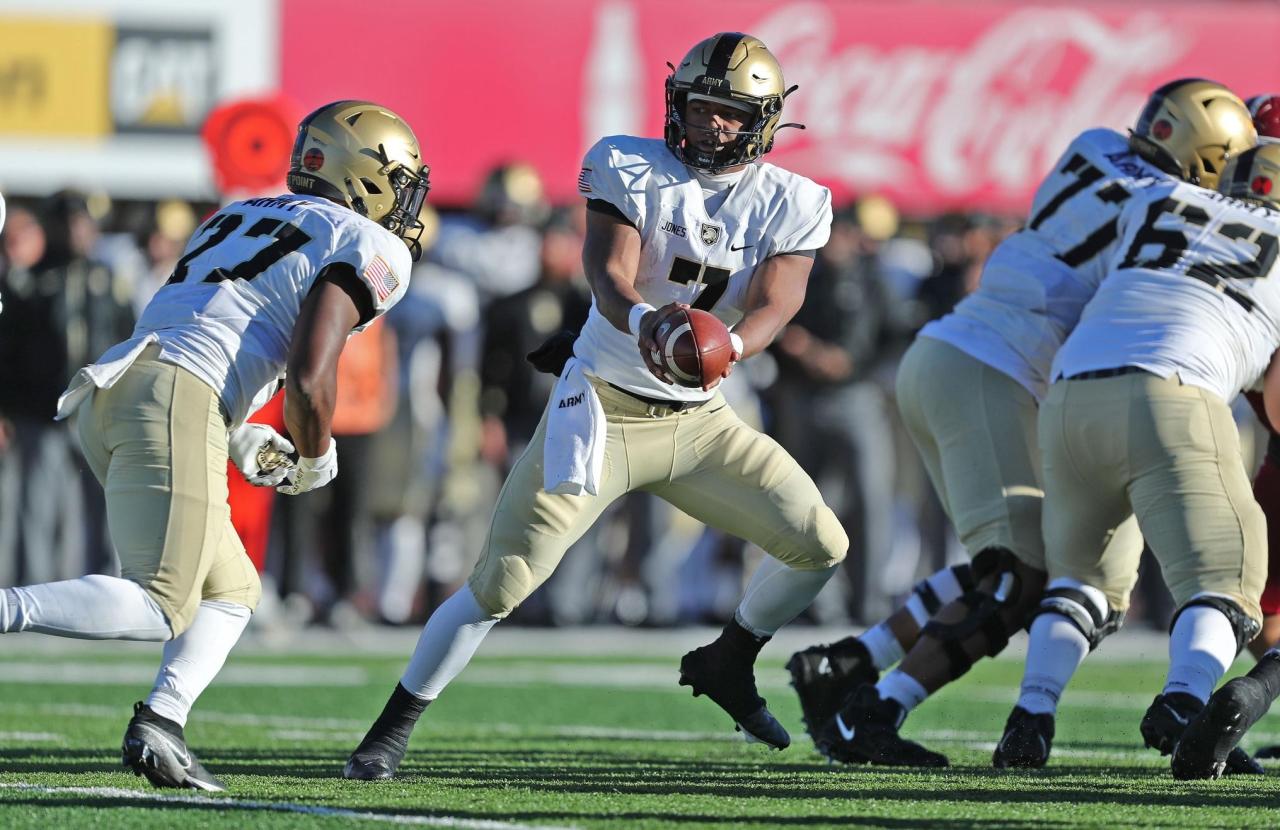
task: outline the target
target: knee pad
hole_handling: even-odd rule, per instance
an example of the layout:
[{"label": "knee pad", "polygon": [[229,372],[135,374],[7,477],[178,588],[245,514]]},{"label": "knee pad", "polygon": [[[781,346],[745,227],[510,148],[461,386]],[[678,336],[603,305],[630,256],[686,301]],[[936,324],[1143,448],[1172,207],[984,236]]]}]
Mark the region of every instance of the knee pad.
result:
[{"label": "knee pad", "polygon": [[525,560],[518,556],[503,556],[491,565],[477,570],[469,581],[472,593],[480,607],[495,618],[505,618],[535,590],[539,583]]},{"label": "knee pad", "polygon": [[1038,606],[1032,613],[1032,619],[1046,613],[1054,613],[1066,618],[1084,635],[1089,644],[1090,651],[1096,649],[1103,639],[1120,628],[1124,618],[1123,613],[1112,611],[1103,593],[1098,589],[1073,579],[1064,578],[1052,580]]},{"label": "knee pad", "polygon": [[814,517],[814,533],[817,549],[812,556],[812,567],[825,568],[840,564],[846,558],[850,545],[848,535],[833,511],[828,506],[820,505]]},{"label": "knee pad", "polygon": [[[986,638],[986,656],[996,656],[1007,646],[1010,636],[1023,626],[1021,620],[1007,622],[1001,612],[1022,600],[1022,585],[1014,570],[1016,557],[1005,548],[986,548],[973,558],[967,578],[968,587],[958,599],[969,607],[965,618],[955,623],[942,623],[931,620],[922,630],[922,635],[931,637],[939,642],[947,656],[949,679],[954,680],[968,671],[973,662],[962,645],[979,632]],[[993,575],[998,578],[994,589],[988,590],[977,587],[981,581]]]},{"label": "knee pad", "polygon": [[1170,623],[1170,634],[1181,613],[1190,607],[1199,605],[1214,608],[1228,618],[1236,637],[1238,654],[1256,637],[1261,628],[1260,623],[1248,616],[1238,604],[1229,598],[1215,595],[1201,595],[1191,599],[1176,611]]}]

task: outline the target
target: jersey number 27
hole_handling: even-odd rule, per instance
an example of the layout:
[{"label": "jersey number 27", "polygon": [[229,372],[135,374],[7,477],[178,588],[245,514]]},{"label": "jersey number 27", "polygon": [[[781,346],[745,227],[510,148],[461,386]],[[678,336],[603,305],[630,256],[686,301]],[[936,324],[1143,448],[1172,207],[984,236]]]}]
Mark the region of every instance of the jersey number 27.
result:
[{"label": "jersey number 27", "polygon": [[[214,283],[230,279],[252,280],[287,255],[298,250],[311,240],[310,236],[296,226],[282,220],[263,218],[241,233],[245,237],[271,237],[271,242],[251,257],[229,268],[218,267],[211,270],[202,281]],[[243,224],[244,216],[238,213],[223,213],[212,218],[200,231],[206,236],[202,242],[179,259],[167,284],[182,282],[187,279],[190,261],[222,243]]]}]

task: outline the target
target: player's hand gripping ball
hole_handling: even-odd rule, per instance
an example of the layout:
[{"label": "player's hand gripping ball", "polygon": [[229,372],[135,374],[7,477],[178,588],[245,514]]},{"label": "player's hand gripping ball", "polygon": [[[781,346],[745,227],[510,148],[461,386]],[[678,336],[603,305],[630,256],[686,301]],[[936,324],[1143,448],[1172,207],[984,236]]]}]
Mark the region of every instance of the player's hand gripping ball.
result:
[{"label": "player's hand gripping ball", "polygon": [[686,387],[709,389],[725,377],[735,357],[729,331],[725,324],[711,313],[693,308],[680,308],[662,318],[655,328],[654,337],[657,355],[655,360],[675,384]]}]

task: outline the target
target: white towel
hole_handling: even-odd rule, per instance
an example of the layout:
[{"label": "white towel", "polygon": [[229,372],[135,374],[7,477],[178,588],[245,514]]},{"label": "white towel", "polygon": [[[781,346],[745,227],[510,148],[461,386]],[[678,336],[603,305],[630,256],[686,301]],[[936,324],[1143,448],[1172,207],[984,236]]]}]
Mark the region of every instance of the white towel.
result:
[{"label": "white towel", "polygon": [[102,355],[97,363],[81,368],[58,400],[55,420],[61,420],[70,416],[90,394],[96,388],[109,388],[114,385],[148,345],[158,340],[158,336],[153,332],[142,337],[117,344]]},{"label": "white towel", "polygon": [[575,495],[597,495],[602,476],[607,428],[604,412],[595,389],[585,375],[579,360],[571,358],[566,364],[553,391],[548,415],[544,451],[544,488],[548,493]]}]

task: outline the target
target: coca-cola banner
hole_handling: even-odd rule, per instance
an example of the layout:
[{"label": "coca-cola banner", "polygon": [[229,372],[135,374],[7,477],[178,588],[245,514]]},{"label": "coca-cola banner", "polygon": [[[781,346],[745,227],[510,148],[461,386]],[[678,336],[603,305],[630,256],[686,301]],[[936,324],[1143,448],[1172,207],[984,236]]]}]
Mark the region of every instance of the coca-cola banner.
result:
[{"label": "coca-cola banner", "polygon": [[783,130],[768,160],[815,178],[844,198],[872,192],[887,194],[909,212],[933,213],[954,207],[1023,212],[1036,184],[1071,137],[1088,126],[1128,127],[1151,89],[1172,78],[1193,75],[1217,79],[1244,95],[1280,90],[1280,4],[1257,2],[1088,2],[1024,4],[1013,2],[901,2],[717,0],[482,0],[425,4],[411,0],[356,4],[338,0],[284,0],[282,89],[307,107],[340,97],[373,98],[399,110],[415,127],[432,167],[433,201],[459,205],[471,200],[489,166],[518,158],[539,168],[554,200],[572,199],[581,152],[599,137],[613,132],[660,136],[666,68],[700,38],[722,30],[748,31],[768,43],[799,90],[787,100],[783,121],[802,121],[808,130]]}]

